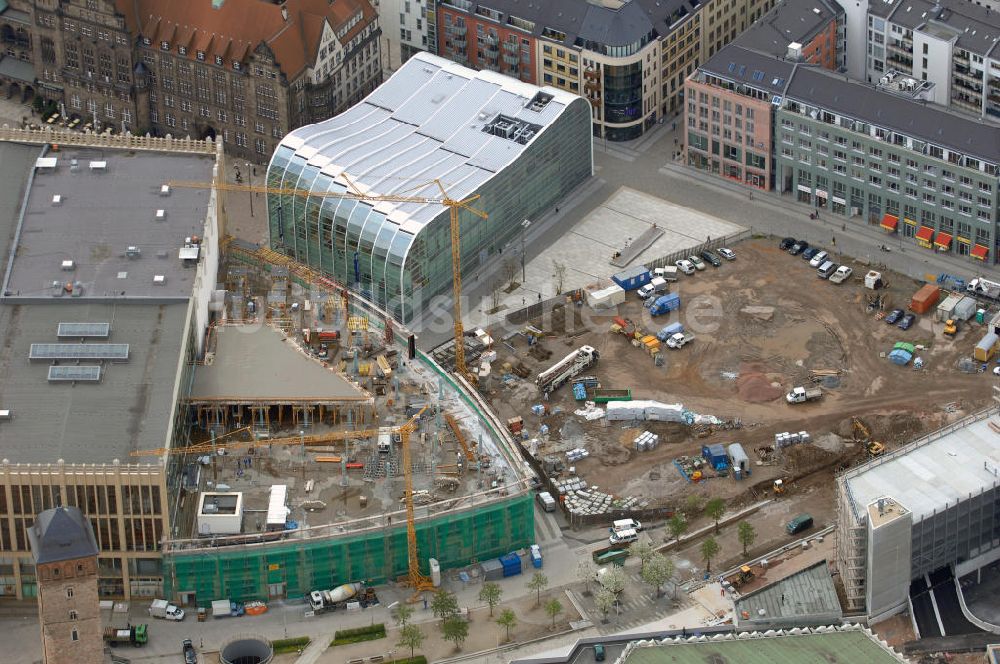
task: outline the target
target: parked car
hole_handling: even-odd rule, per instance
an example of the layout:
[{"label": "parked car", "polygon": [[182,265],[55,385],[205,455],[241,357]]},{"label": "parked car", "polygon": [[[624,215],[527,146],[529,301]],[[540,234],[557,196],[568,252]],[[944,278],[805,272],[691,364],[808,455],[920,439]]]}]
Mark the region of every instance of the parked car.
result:
[{"label": "parked car", "polygon": [[786,237],[780,241],[779,245],[779,249],[785,251],[790,250],[792,246],[796,244],[797,240],[792,237]]},{"label": "parked car", "polygon": [[680,259],[675,262],[675,265],[679,270],[688,275],[695,273],[695,265],[688,260],[684,259]]},{"label": "parked car", "polygon": [[686,259],[693,264],[697,270],[701,271],[706,269],[706,264],[697,256],[693,255]]},{"label": "parked car", "polygon": [[594,645],[594,661],[605,661],[606,655],[605,648],[603,644],[598,643]]},{"label": "parked car", "polygon": [[803,513],[788,521],[786,525],[786,530],[789,535],[794,535],[804,531],[812,527],[814,522],[813,518],[810,514]]},{"label": "parked car", "polygon": [[839,284],[850,278],[853,272],[852,268],[846,265],[841,265],[830,278],[831,283]]},{"label": "parked car", "polygon": [[893,325],[897,323],[902,318],[904,314],[904,310],[896,308],[892,310],[884,319],[887,324]]},{"label": "parked car", "polygon": [[736,254],[731,249],[727,248],[717,248],[717,253],[725,259],[731,261],[736,259]]},{"label": "parked car", "polygon": [[900,319],[897,325],[901,330],[908,330],[914,324],[916,320],[916,316],[911,313],[907,313]]},{"label": "parked car", "polygon": [[198,660],[197,653],[193,645],[192,640],[188,639],[184,639],[182,643],[182,651],[184,658],[184,664],[198,664]]},{"label": "parked car", "polygon": [[722,263],[720,258],[716,254],[709,250],[705,250],[700,253],[700,255],[703,259],[714,267],[720,267]]},{"label": "parked car", "polygon": [[827,261],[829,255],[828,252],[822,250],[818,250],[810,259],[810,266],[819,268],[823,263]]},{"label": "parked car", "polygon": [[789,250],[790,255],[797,255],[809,248],[809,243],[803,240],[799,240]]},{"label": "parked car", "polygon": [[817,247],[810,247],[801,252],[800,257],[805,260],[808,261],[816,254],[821,250]]}]

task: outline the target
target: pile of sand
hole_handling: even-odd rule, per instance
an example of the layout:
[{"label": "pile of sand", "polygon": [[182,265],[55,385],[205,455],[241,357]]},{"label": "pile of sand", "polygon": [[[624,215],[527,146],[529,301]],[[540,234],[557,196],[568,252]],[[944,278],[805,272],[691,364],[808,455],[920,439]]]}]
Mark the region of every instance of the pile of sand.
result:
[{"label": "pile of sand", "polygon": [[741,374],[736,381],[738,395],[743,401],[751,403],[762,403],[772,401],[783,395],[783,389],[779,386],[773,385],[771,380],[761,373],[751,373],[747,374]]}]

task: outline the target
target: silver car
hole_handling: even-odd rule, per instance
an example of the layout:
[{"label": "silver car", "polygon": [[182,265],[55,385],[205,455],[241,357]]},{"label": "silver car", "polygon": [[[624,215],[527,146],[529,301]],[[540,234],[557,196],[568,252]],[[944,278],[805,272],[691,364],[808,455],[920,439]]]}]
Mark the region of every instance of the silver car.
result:
[{"label": "silver car", "polygon": [[695,266],[690,260],[684,259],[680,259],[675,262],[675,266],[684,273],[689,275],[695,273]]},{"label": "silver car", "polygon": [[736,259],[736,254],[731,249],[727,248],[720,248],[716,250],[716,253],[723,257],[725,259],[731,261]]},{"label": "silver car", "polygon": [[701,258],[693,255],[686,259],[691,262],[698,271],[706,270],[706,265]]}]

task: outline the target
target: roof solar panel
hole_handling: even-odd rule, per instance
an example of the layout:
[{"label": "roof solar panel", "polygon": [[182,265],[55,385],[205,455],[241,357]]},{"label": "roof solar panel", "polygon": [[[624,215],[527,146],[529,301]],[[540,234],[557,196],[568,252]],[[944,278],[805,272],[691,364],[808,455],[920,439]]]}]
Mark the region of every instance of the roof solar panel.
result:
[{"label": "roof solar panel", "polygon": [[110,324],[106,322],[60,322],[58,325],[57,337],[62,338],[70,337],[73,338],[105,338],[109,337],[110,331]]},{"label": "roof solar panel", "polygon": [[30,345],[29,360],[69,360],[76,359],[113,360],[126,361],[129,356],[129,344],[103,344],[93,343],[89,344],[57,343],[35,343]]},{"label": "roof solar panel", "polygon": [[98,365],[71,365],[67,366],[50,366],[48,370],[48,381],[53,382],[73,381],[86,382],[95,382],[99,380],[101,375],[101,367]]}]

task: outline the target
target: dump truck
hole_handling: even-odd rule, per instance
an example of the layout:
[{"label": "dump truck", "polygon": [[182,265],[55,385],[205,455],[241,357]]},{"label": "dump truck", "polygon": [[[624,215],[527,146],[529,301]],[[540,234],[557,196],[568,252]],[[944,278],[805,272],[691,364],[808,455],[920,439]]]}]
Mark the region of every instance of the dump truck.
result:
[{"label": "dump truck", "polygon": [[177,621],[182,621],[185,617],[185,611],[163,599],[154,599],[149,608],[148,612],[151,617]]},{"label": "dump truck", "polygon": [[786,394],[786,399],[789,404],[806,403],[804,402],[820,399],[823,395],[822,389],[818,387],[809,387],[798,386],[792,388],[792,390]]},{"label": "dump truck", "polygon": [[341,585],[331,590],[323,590],[311,591],[307,599],[310,605],[311,610],[317,613],[321,613],[334,610],[354,598],[362,588],[362,583],[350,583]]},{"label": "dump truck", "polygon": [[978,297],[982,297],[995,300],[1000,300],[1000,283],[982,278],[975,278],[970,280],[966,287],[967,292]]},{"label": "dump truck", "polygon": [[146,623],[137,625],[130,625],[124,628],[106,627],[103,633],[103,640],[111,646],[130,645],[137,647],[147,644],[148,639]]}]

